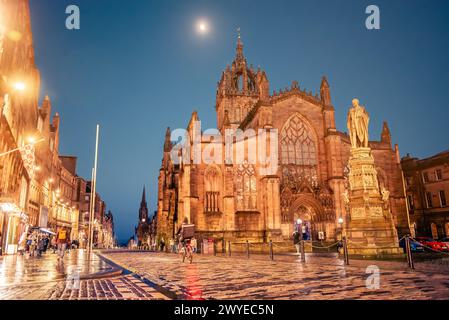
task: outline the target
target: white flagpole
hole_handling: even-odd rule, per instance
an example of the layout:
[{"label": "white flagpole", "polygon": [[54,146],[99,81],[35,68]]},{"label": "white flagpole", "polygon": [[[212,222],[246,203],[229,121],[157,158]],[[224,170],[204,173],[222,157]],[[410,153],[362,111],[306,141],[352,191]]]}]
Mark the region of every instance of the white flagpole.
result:
[{"label": "white flagpole", "polygon": [[93,177],[91,185],[91,216],[90,223],[91,227],[90,232],[90,246],[89,259],[91,255],[93,248],[93,233],[94,229],[93,222],[95,213],[96,183],[97,171],[98,159],[98,155],[99,135],[100,127],[97,123],[96,137],[95,158],[93,173]]}]

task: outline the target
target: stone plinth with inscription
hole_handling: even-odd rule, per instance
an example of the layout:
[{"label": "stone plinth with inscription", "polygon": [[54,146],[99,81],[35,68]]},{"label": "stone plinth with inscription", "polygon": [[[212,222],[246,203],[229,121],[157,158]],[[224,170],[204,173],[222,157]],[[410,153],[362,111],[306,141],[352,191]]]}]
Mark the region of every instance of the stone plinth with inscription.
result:
[{"label": "stone plinth with inscription", "polygon": [[388,204],[388,198],[389,194],[387,190],[380,190],[373,157],[370,148],[362,147],[358,147],[351,150],[351,156],[349,160],[349,192],[348,196],[349,220],[347,224],[346,233],[348,241],[348,253],[354,255],[363,255],[374,256],[403,254],[403,250],[399,246],[397,233]]}]

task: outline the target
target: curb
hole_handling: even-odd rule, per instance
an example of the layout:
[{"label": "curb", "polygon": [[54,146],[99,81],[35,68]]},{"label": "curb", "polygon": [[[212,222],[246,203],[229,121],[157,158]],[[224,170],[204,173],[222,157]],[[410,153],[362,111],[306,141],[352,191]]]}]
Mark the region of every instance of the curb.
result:
[{"label": "curb", "polygon": [[131,268],[122,266],[117,263],[110,257],[106,257],[101,253],[96,253],[99,257],[109,264],[119,268],[123,271],[125,271],[124,274],[131,274],[135,277],[157,290],[164,295],[173,300],[181,300],[185,299],[184,295],[175,293],[176,292],[171,291],[164,287],[139,274],[139,270]]}]

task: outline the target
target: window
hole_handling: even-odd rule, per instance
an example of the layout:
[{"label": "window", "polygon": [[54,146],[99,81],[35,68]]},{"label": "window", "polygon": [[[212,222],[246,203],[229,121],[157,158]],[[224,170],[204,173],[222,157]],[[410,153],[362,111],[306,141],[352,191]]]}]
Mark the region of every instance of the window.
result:
[{"label": "window", "polygon": [[435,172],[436,180],[440,180],[444,179],[442,177],[442,170],[440,169],[439,169],[435,170]]},{"label": "window", "polygon": [[291,164],[313,166],[317,164],[316,153],[316,148],[313,136],[311,131],[298,115],[295,115],[289,119],[282,130],[281,137],[281,160],[283,165]]},{"label": "window", "polygon": [[422,174],[423,178],[423,182],[425,183],[429,182],[429,177],[427,172],[423,172]]},{"label": "window", "polygon": [[255,171],[253,166],[246,163],[243,164],[239,165],[235,173],[235,181],[236,203],[236,207],[238,211],[247,210],[257,210],[257,185],[256,180]]},{"label": "window", "polygon": [[441,207],[443,207],[447,206],[446,195],[445,197],[445,192],[444,190],[440,190],[439,192],[440,202]]},{"label": "window", "polygon": [[426,196],[427,208],[431,208],[433,207],[432,200],[432,193],[428,192],[427,191]]},{"label": "window", "polygon": [[204,176],[205,190],[205,198],[204,200],[205,212],[219,212],[219,189],[220,175],[217,169],[213,167],[207,168]]},{"label": "window", "polygon": [[407,196],[408,202],[409,210],[414,210],[414,204],[413,195],[409,195]]},{"label": "window", "polygon": [[412,185],[412,178],[410,177],[406,177],[406,186],[409,187]]}]

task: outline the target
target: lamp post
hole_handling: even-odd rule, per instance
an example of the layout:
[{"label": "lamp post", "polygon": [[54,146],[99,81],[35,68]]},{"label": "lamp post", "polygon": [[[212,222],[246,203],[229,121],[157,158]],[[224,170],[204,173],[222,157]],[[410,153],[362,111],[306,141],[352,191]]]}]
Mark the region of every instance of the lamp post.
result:
[{"label": "lamp post", "polygon": [[45,140],[44,138],[37,140],[37,141],[33,138],[28,138],[30,139],[28,144],[25,144],[24,146],[13,149],[0,154],[0,157],[2,157],[15,152],[17,151],[21,151],[26,149],[27,147],[36,145],[36,144],[41,142]]}]

